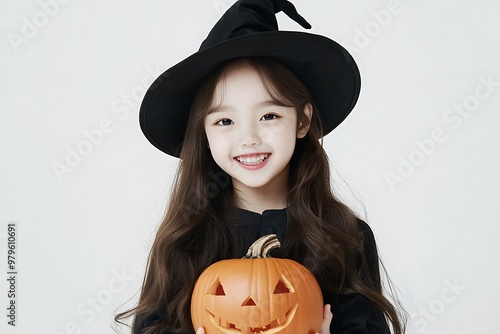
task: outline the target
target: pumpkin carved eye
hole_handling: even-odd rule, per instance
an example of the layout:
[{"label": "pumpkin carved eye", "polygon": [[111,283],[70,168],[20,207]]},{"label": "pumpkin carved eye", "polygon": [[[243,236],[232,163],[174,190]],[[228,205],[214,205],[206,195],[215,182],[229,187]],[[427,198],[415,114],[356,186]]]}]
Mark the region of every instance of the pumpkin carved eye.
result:
[{"label": "pumpkin carved eye", "polygon": [[217,278],[213,284],[210,287],[207,292],[208,295],[220,296],[224,296],[226,295],[222,285],[220,282],[219,278]]},{"label": "pumpkin carved eye", "polygon": [[294,292],[293,288],[286,278],[282,275],[275,287],[273,294],[282,294]]}]

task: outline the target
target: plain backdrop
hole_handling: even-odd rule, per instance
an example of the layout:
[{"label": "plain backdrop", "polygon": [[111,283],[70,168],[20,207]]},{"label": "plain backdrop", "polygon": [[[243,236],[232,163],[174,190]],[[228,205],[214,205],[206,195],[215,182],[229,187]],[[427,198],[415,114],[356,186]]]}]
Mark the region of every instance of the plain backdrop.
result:
[{"label": "plain backdrop", "polygon": [[[217,20],[233,1],[227,0],[150,1],[114,0],[102,1],[26,0],[3,2],[0,17],[1,79],[0,84],[0,265],[4,279],[0,279],[1,333],[113,333],[113,314],[136,304],[151,243],[164,211],[177,161],[154,148],[144,137],[138,124],[138,110],[144,92],[160,73],[195,52]],[[323,140],[332,164],[332,179],[340,196],[372,226],[386,268],[410,317],[408,333],[496,333],[498,304],[499,244],[500,134],[497,127],[500,122],[500,46],[498,42],[500,5],[499,1],[431,0],[294,0],[297,9],[314,27],[308,32],[325,35],[345,46],[355,57],[362,75],[362,89],[358,105],[344,123]],[[17,223],[17,247],[16,328],[8,325],[7,223]],[[281,29],[306,31],[280,12],[278,19]],[[127,333],[127,327],[115,327],[121,333]]]}]

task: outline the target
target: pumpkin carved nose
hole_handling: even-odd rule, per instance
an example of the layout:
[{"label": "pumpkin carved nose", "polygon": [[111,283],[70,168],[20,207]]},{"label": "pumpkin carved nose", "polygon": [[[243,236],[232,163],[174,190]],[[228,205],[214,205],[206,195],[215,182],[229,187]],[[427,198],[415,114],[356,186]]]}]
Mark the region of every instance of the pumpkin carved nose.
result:
[{"label": "pumpkin carved nose", "polygon": [[241,306],[257,306],[257,305],[253,299],[250,296],[246,298],[244,302],[243,302]]}]

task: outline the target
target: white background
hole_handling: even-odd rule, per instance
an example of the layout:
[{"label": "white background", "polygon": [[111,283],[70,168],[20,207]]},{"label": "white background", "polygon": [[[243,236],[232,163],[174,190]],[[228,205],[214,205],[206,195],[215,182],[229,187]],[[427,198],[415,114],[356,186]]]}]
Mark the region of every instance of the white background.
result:
[{"label": "white background", "polygon": [[[82,1],[28,0],[4,2],[0,16],[1,79],[0,84],[0,244],[2,277],[7,277],[7,223],[17,222],[17,327],[7,326],[7,279],[0,279],[1,332],[50,334],[71,333],[112,333],[112,314],[136,303],[150,246],[165,206],[176,160],[155,149],[143,136],[138,125],[138,109],[144,91],[159,73],[195,52],[215,22],[233,1],[228,0],[150,1]],[[500,84],[499,2],[454,0],[430,1],[294,0],[297,10],[314,26],[310,32],[325,35],[346,46],[358,63],[362,76],[362,92],[356,109],[339,128],[325,138],[324,145],[335,169],[334,180],[342,196],[366,219],[374,230],[384,263],[411,318],[408,333],[497,333],[498,286],[499,218],[498,202],[500,150],[499,122]],[[279,17],[280,29],[305,31],[281,13]],[[100,126],[108,132],[89,146],[85,133],[95,133]],[[89,153],[67,165],[71,150]],[[454,105],[465,104],[463,117],[453,111]],[[53,168],[56,164],[68,168],[58,175]],[[401,173],[391,186],[386,176]],[[433,133],[440,133],[435,144],[429,144]],[[481,80],[492,81],[488,89]]]}]

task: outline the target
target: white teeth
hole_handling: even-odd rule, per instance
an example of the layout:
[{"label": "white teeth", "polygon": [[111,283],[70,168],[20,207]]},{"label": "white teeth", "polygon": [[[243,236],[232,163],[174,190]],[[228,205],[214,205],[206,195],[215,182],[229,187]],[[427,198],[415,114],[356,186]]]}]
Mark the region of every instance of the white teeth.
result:
[{"label": "white teeth", "polygon": [[269,155],[270,154],[258,154],[258,155],[242,157],[237,157],[236,159],[240,162],[244,164],[255,165],[260,163],[266,159]]}]

